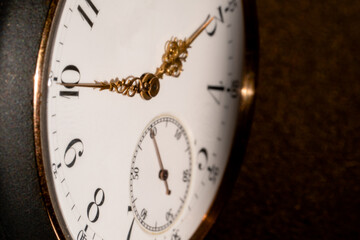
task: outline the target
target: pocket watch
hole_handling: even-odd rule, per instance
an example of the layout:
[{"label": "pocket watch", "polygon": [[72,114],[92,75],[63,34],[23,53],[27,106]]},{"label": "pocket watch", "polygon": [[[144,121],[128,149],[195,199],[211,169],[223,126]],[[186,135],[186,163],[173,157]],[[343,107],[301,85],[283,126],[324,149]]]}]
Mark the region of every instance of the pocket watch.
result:
[{"label": "pocket watch", "polygon": [[249,131],[255,91],[257,36],[253,1],[241,0],[193,1],[187,0],[177,1],[153,0],[131,1],[107,0],[56,0],[51,3],[43,32],[34,75],[33,122],[35,156],[41,191],[41,196],[55,236],[59,239],[117,239],[166,240],[203,239],[213,223],[234,181],[244,153]]}]

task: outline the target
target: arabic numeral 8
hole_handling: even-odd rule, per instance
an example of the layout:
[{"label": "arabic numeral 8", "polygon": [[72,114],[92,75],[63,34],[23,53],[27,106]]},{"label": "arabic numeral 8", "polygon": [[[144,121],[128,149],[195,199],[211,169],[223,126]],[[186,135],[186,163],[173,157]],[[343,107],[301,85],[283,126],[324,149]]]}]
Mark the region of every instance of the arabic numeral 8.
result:
[{"label": "arabic numeral 8", "polygon": [[100,206],[102,206],[105,200],[105,195],[104,191],[100,188],[98,188],[95,190],[94,197],[94,201],[89,204],[87,208],[87,214],[89,221],[93,223],[97,221],[99,219],[100,213]]}]

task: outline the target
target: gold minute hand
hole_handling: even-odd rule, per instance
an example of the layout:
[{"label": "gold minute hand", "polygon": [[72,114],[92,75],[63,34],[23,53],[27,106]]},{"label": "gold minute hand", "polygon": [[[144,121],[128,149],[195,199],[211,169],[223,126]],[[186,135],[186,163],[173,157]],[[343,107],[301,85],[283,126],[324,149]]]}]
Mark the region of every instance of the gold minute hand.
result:
[{"label": "gold minute hand", "polygon": [[187,50],[191,44],[211,22],[215,18],[213,17],[204,22],[188,39],[181,40],[173,37],[165,43],[165,52],[162,57],[162,63],[160,67],[156,69],[156,73],[145,73],[139,77],[129,76],[120,80],[119,78],[112,79],[109,81],[95,81],[95,83],[82,83],[76,84],[60,83],[66,87],[86,87],[97,88],[101,91],[106,90],[114,91],[118,93],[132,97],[136,94],[140,94],[143,99],[149,100],[158,94],[160,87],[159,79],[162,79],[164,74],[173,77],[179,77],[179,76],[183,70],[182,66],[182,62],[186,61],[188,54]]}]

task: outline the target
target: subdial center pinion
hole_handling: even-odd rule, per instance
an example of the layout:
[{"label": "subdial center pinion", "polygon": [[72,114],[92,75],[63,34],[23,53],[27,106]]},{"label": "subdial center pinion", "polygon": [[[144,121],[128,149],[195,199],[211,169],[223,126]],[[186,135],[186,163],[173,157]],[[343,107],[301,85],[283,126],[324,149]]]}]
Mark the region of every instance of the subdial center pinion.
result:
[{"label": "subdial center pinion", "polygon": [[163,169],[159,171],[159,178],[164,181],[166,181],[168,178],[169,174],[168,170],[164,169]]}]

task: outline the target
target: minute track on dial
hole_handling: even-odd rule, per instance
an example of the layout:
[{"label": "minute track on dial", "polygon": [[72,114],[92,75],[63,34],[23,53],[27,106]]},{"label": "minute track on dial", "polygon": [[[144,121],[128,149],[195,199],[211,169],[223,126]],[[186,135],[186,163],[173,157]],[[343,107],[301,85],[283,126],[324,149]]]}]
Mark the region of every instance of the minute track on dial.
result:
[{"label": "minute track on dial", "polygon": [[138,94],[145,100],[149,100],[157,95],[160,89],[160,84],[159,79],[163,79],[163,75],[174,77],[179,77],[183,70],[182,63],[185,62],[188,55],[188,49],[192,43],[214,19],[214,16],[204,22],[190,37],[183,40],[173,37],[165,43],[165,52],[162,57],[162,62],[161,66],[157,68],[155,73],[145,73],[139,77],[129,76],[120,80],[119,78],[112,79],[109,81],[93,81],[96,83],[80,83],[76,84],[68,83],[62,83],[60,84],[66,87],[87,87],[100,89],[100,91],[105,90],[113,91],[126,96],[132,97]]}]

